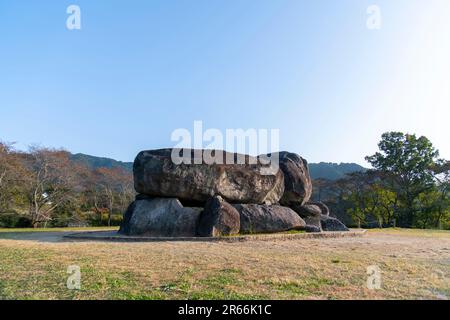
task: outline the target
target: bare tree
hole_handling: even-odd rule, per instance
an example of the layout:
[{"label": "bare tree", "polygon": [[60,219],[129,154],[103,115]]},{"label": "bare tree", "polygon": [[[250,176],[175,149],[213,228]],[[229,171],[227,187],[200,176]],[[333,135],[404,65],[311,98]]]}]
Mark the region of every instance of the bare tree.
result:
[{"label": "bare tree", "polygon": [[134,191],[132,186],[133,182],[132,177],[128,172],[121,168],[98,168],[95,172],[97,186],[103,197],[104,202],[108,209],[108,224],[110,227],[113,212],[118,201],[120,211],[124,211],[126,207],[131,201],[134,195]]},{"label": "bare tree", "polygon": [[8,182],[10,181],[9,177],[11,174],[11,161],[10,157],[11,151],[12,148],[10,144],[2,143],[0,142],[0,205],[4,204],[3,203],[2,199],[3,200],[5,196],[7,188],[8,188]]},{"label": "bare tree", "polygon": [[22,163],[21,158],[22,154],[14,150],[13,144],[0,142],[0,212],[9,209],[13,203],[12,199],[17,194],[19,189],[20,189],[22,177],[28,175]]},{"label": "bare tree", "polygon": [[46,225],[51,219],[51,213],[57,208],[70,200],[74,192],[76,173],[72,168],[68,152],[60,150],[55,150],[37,147],[30,147],[26,163],[31,174],[26,181],[27,188],[27,196],[29,203],[29,212],[33,227],[37,227],[40,223]]}]

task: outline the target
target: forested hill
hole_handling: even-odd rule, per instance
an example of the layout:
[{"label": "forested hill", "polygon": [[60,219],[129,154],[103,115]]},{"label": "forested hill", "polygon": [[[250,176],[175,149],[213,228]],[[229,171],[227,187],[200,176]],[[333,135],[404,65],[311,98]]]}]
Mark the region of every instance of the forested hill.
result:
[{"label": "forested hill", "polygon": [[[365,171],[365,168],[355,163],[328,163],[323,162],[319,163],[309,163],[311,177],[314,179],[322,178],[332,180],[336,180],[345,176],[346,174],[359,171]],[[72,160],[82,163],[93,169],[101,167],[112,168],[122,168],[128,171],[132,172],[133,167],[133,163],[129,162],[123,162],[108,158],[93,156],[79,153],[71,156]]]},{"label": "forested hill", "polygon": [[331,180],[337,180],[344,177],[347,174],[355,172],[363,172],[367,170],[367,169],[355,163],[339,163],[341,164],[333,163],[328,163],[322,162],[320,163],[310,163],[309,166],[310,170],[310,174],[313,179],[319,179],[319,178]]},{"label": "forested hill", "polygon": [[101,168],[99,167],[110,168],[122,168],[128,171],[132,172],[133,168],[133,162],[123,162],[108,158],[93,156],[79,153],[71,155],[71,160],[77,162],[81,163],[92,169]]}]

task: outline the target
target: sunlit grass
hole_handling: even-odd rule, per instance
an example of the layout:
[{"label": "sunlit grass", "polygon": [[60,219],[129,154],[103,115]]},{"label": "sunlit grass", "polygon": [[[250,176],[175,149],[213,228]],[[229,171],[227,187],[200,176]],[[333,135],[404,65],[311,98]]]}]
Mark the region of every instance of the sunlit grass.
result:
[{"label": "sunlit grass", "polygon": [[[234,243],[188,242],[117,243],[113,242],[47,242],[32,240],[0,239],[0,299],[197,299],[432,299],[450,297],[450,240],[447,232],[393,229],[381,231],[373,230],[367,236],[360,238],[279,240],[238,242]],[[367,285],[367,266],[378,265],[382,272],[382,290],[368,290]],[[67,268],[71,265],[78,265],[81,269],[81,290],[70,290],[66,288]],[[69,231],[94,230],[99,228],[70,228]],[[440,235],[433,238],[430,234]]]},{"label": "sunlit grass", "polygon": [[439,237],[450,238],[450,230],[423,229],[417,229],[395,228],[377,228],[375,229],[369,229],[368,232],[374,234],[379,233],[395,235],[404,236],[408,236],[429,237]]}]

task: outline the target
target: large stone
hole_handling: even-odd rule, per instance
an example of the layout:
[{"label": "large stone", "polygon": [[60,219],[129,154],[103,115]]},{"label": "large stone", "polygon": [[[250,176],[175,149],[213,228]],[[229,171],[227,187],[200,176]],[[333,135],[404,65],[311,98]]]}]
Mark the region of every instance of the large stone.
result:
[{"label": "large stone", "polygon": [[183,207],[178,199],[170,198],[156,198],[150,199],[137,200],[130,205],[124,216],[124,220],[121,226],[119,233],[124,235],[135,236],[166,237],[195,237],[199,218],[202,209],[198,208],[193,208]]},{"label": "large stone", "polygon": [[349,230],[342,222],[335,218],[330,216],[322,215],[321,218],[321,226],[324,232],[325,231],[349,231]]},{"label": "large stone", "polygon": [[[188,150],[187,157],[191,154],[193,158],[199,159],[199,164],[193,161],[187,163],[175,164],[172,160],[172,151],[179,154],[181,150],[163,149],[151,151],[144,151],[139,153],[134,163],[134,174],[135,188],[138,193],[156,197],[171,197],[193,202],[197,201],[204,204],[211,196],[218,195],[230,203],[246,203],[269,204],[278,203],[284,192],[284,174],[278,169],[269,175],[270,165],[264,165],[256,161],[257,159],[253,157],[227,153],[220,151],[211,152],[213,156],[222,159],[222,164],[209,164],[203,158],[198,156],[198,152],[202,153],[202,150]],[[225,164],[227,157],[235,160],[233,164]],[[245,160],[243,164],[236,164],[237,158]]]},{"label": "large stone", "polygon": [[302,218],[303,218],[306,224],[306,232],[322,232],[321,223],[321,218],[322,212],[321,208],[315,205],[309,204],[304,205],[294,204],[291,208]]},{"label": "large stone", "polygon": [[330,210],[328,206],[322,202],[319,201],[315,202],[311,202],[311,201],[307,203],[313,205],[314,205],[320,208],[321,209],[321,213],[322,215],[329,216],[330,214]]},{"label": "large stone", "polygon": [[[322,232],[322,229],[319,227],[313,225],[307,224],[305,228],[305,231],[308,233],[318,233]],[[305,222],[306,224],[306,221]]]},{"label": "large stone", "polygon": [[240,217],[239,213],[232,205],[228,203],[219,196],[215,196],[208,201],[200,217],[197,232],[198,235],[202,237],[217,237],[238,234],[240,230]]},{"label": "large stone", "polygon": [[245,204],[233,205],[238,211],[240,215],[240,226],[241,224],[240,232],[245,234],[260,233],[272,233],[293,230],[300,230],[305,228],[305,223],[296,212],[289,208],[275,205],[271,206],[267,205]]},{"label": "large stone", "polygon": [[279,152],[279,165],[284,175],[285,191],[280,201],[281,204],[289,207],[294,204],[298,204],[303,205],[310,200],[312,193],[312,184],[307,161],[298,155],[293,153],[285,152]]}]

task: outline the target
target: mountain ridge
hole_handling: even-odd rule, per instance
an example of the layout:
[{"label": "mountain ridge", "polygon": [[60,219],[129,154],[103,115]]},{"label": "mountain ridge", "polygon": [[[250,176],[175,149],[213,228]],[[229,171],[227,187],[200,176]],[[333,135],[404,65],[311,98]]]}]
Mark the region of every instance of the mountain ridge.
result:
[{"label": "mountain ridge", "polygon": [[70,158],[72,161],[81,163],[87,166],[92,169],[103,167],[108,168],[121,168],[126,170],[132,172],[133,168],[133,162],[124,162],[109,158],[105,157],[99,157],[81,153],[71,154]]},{"label": "mountain ridge", "polygon": [[[355,163],[343,163],[321,162],[319,163],[309,163],[310,174],[313,180],[320,179],[337,180],[343,178],[346,174],[354,172],[366,171],[367,169]],[[121,168],[132,173],[133,167],[133,162],[124,162],[105,157],[94,156],[81,153],[77,153],[75,154],[71,154],[72,161],[83,163],[92,169],[103,167],[110,168]]]},{"label": "mountain ridge", "polygon": [[348,174],[356,172],[364,172],[368,170],[360,165],[355,163],[341,163],[321,162],[319,163],[310,163],[309,168],[312,179],[321,179],[336,180],[340,179],[344,177]]}]

